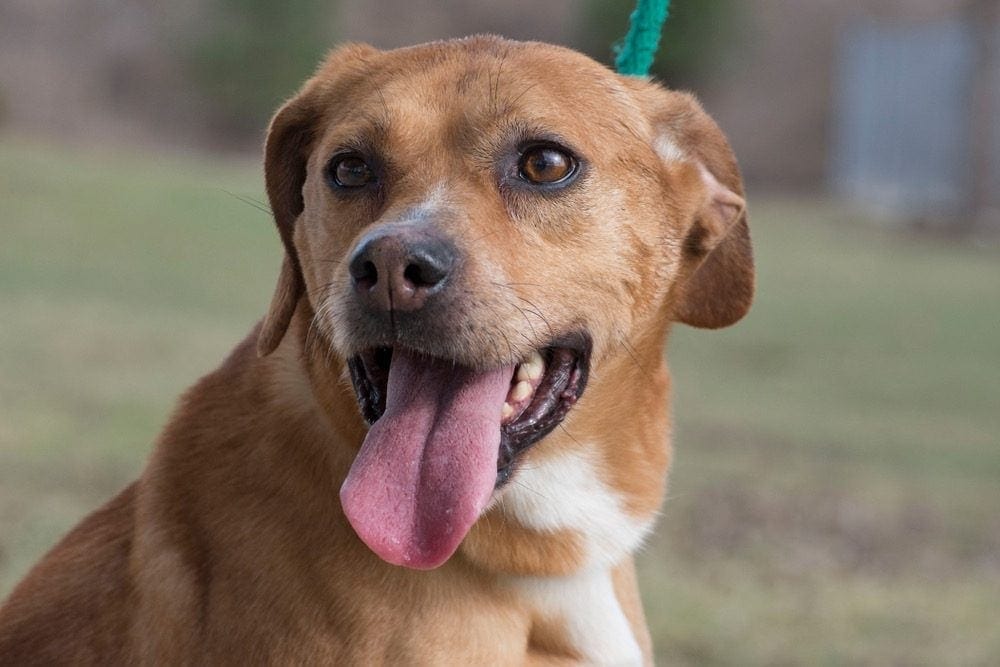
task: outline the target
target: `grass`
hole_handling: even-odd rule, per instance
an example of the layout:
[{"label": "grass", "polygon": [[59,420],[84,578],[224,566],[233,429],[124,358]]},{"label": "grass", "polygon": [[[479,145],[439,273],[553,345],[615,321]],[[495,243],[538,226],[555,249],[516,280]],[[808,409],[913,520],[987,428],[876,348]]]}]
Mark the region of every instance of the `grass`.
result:
[{"label": "grass", "polygon": [[[675,377],[676,461],[659,531],[639,558],[647,613],[663,664],[902,664],[957,665],[990,664],[1000,653],[1000,250],[906,237],[878,230],[841,207],[814,201],[750,201],[759,267],[759,298],[747,320],[722,333],[677,328],[668,350]],[[137,474],[178,393],[219,361],[265,310],[280,257],[279,242],[268,217],[240,198],[264,199],[256,165],[195,157],[71,152],[3,139],[0,149],[0,541],[0,597],[67,528]]]},{"label": "grass", "polygon": [[678,328],[669,347],[676,385],[677,458],[659,535],[642,558],[647,607],[664,664],[990,664],[1000,653],[1000,401],[1000,252],[883,233],[835,206],[785,200],[751,208],[759,272],[759,299],[745,322],[717,334]]}]

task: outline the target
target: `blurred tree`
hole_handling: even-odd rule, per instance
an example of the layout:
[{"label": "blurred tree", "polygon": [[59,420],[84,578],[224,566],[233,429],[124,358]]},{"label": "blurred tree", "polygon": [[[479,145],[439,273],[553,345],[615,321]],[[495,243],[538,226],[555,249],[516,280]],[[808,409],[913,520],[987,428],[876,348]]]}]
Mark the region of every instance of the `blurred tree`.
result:
[{"label": "blurred tree", "polygon": [[244,144],[250,136],[257,137],[277,106],[291,95],[316,66],[332,41],[332,9],[330,0],[289,0],[279,3],[268,0],[208,0],[204,19],[189,38],[186,63],[192,77],[208,104],[212,136],[224,144]]},{"label": "blurred tree", "polygon": [[[664,28],[659,52],[652,68],[652,74],[674,88],[692,88],[703,82],[709,74],[723,63],[729,43],[740,20],[740,6],[736,0],[672,0],[669,17]],[[597,60],[613,66],[615,45],[619,43],[627,31],[629,17],[635,5],[634,0],[587,0],[583,24],[584,35],[581,41],[582,49]]]}]

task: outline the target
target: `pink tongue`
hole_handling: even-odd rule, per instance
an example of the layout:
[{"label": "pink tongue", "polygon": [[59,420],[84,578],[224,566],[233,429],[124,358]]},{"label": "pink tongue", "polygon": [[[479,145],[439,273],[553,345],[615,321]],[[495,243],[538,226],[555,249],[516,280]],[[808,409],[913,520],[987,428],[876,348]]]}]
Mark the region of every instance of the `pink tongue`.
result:
[{"label": "pink tongue", "polygon": [[357,534],[379,556],[390,563],[427,570],[443,564],[454,552],[490,499],[496,480],[502,404],[509,388],[514,367],[482,372],[396,348],[393,353],[389,373],[385,413],[369,431],[339,493],[344,511]]}]

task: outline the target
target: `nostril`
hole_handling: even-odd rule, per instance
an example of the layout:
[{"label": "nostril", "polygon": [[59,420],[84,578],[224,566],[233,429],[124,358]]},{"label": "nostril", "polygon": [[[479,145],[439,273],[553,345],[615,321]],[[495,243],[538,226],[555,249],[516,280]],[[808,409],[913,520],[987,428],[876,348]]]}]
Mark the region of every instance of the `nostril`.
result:
[{"label": "nostril", "polygon": [[362,270],[359,276],[355,278],[356,282],[363,288],[370,288],[376,284],[378,280],[378,272],[375,264],[371,261],[366,261],[362,266]]},{"label": "nostril", "polygon": [[424,262],[415,262],[407,265],[403,274],[404,279],[415,287],[433,287],[439,284],[447,275],[447,270],[432,263]]},{"label": "nostril", "polygon": [[410,250],[402,276],[405,282],[415,288],[433,289],[441,286],[451,272],[455,262],[455,253],[451,246],[438,239],[431,239],[411,245]]},{"label": "nostril", "polygon": [[378,281],[378,271],[373,261],[364,259],[363,255],[357,257],[351,263],[349,268],[350,274],[355,284],[359,289],[368,290],[375,286]]}]

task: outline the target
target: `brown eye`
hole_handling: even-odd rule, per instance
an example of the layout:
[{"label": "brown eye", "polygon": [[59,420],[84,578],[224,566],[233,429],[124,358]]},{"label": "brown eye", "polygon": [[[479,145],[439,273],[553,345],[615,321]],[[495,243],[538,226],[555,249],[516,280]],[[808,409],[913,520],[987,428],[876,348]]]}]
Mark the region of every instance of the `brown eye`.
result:
[{"label": "brown eye", "polygon": [[345,188],[357,188],[367,185],[375,180],[374,172],[365,160],[356,155],[344,155],[346,156],[335,157],[328,169],[328,173],[335,185]]},{"label": "brown eye", "polygon": [[527,149],[522,153],[519,165],[519,174],[523,179],[535,184],[553,184],[561,182],[569,178],[576,172],[577,166],[576,160],[569,154],[552,146],[534,146]]}]

